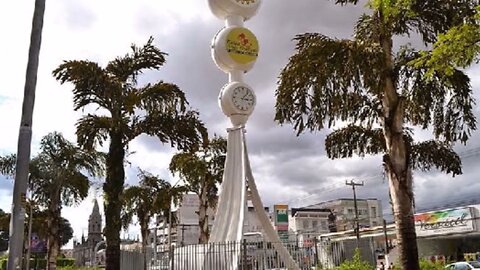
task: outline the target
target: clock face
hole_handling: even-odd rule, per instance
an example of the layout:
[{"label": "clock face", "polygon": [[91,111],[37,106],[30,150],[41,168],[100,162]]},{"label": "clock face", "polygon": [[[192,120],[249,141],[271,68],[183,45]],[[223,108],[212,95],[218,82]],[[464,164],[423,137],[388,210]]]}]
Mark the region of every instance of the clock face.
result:
[{"label": "clock face", "polygon": [[234,106],[239,110],[243,111],[247,111],[251,109],[255,104],[255,97],[252,91],[248,88],[243,86],[238,86],[240,87],[235,88],[232,95],[232,101]]}]

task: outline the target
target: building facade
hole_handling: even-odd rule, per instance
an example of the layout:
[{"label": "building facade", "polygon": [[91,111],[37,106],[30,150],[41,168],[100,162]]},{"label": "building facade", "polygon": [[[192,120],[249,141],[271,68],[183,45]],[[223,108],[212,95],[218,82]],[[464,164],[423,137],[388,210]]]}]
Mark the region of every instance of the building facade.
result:
[{"label": "building facade", "polygon": [[[171,229],[169,231],[168,217],[157,216],[156,226],[151,229],[151,233],[149,241],[153,247],[157,248],[157,254],[168,250],[168,243],[170,239],[172,245],[179,247],[180,246],[191,245],[199,243],[200,232],[198,212],[200,201],[196,194],[184,194],[180,203],[177,209],[172,211],[173,221],[171,225]],[[207,212],[207,218],[210,229],[213,224],[214,216],[214,208],[209,208]]]},{"label": "building facade", "polygon": [[[335,216],[336,231],[344,231],[354,229],[355,225],[355,213],[354,200],[349,198],[342,198],[340,199],[323,202],[306,207],[304,208],[317,209],[327,209],[332,211]],[[357,199],[358,216],[360,228],[369,228],[383,225],[383,211],[381,201],[375,198],[370,198],[368,199]]]}]

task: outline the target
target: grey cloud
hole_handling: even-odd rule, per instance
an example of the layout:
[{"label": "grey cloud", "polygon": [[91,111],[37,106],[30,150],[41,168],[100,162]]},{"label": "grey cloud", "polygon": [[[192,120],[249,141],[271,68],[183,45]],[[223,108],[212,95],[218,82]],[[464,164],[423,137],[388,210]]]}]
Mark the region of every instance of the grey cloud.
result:
[{"label": "grey cloud", "polygon": [[0,190],[3,190],[12,191],[13,187],[13,180],[2,175],[0,175]]},{"label": "grey cloud", "polygon": [[96,17],[92,10],[80,1],[68,0],[61,3],[63,5],[64,13],[64,17],[62,18],[71,29],[78,30],[83,30],[88,28],[92,26],[96,19]]}]

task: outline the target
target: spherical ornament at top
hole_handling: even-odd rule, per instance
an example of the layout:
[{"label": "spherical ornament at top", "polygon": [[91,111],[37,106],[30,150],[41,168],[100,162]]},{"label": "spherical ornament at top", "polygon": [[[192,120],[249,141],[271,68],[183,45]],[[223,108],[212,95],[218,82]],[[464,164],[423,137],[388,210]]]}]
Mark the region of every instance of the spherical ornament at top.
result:
[{"label": "spherical ornament at top", "polygon": [[209,0],[208,2],[211,10],[214,15],[223,20],[232,15],[237,15],[243,17],[247,20],[255,15],[260,5],[261,0]]}]

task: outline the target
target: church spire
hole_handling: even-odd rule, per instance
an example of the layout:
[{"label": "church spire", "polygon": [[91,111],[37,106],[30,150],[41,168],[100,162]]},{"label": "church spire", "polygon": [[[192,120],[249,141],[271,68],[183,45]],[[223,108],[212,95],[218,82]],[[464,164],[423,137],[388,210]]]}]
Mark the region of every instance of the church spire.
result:
[{"label": "church spire", "polygon": [[95,197],[94,202],[94,204],[92,212],[92,215],[100,215],[99,207],[97,199]]},{"label": "church spire", "polygon": [[92,212],[89,218],[88,233],[88,241],[93,245],[103,240],[102,233],[102,215],[100,214],[99,205],[95,195],[95,197],[93,201],[94,205],[93,206]]}]

